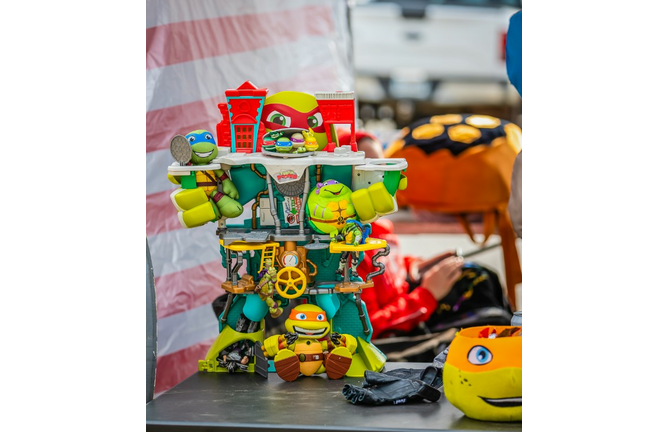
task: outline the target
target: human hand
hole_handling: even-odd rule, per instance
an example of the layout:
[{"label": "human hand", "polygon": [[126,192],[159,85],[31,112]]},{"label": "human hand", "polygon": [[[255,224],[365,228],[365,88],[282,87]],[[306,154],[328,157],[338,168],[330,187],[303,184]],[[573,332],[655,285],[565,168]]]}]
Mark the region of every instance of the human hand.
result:
[{"label": "human hand", "polygon": [[451,256],[442,260],[426,271],[422,277],[421,286],[431,292],[434,297],[439,301],[445,297],[450,291],[455,283],[461,275],[464,262],[462,257]]},{"label": "human hand", "polygon": [[431,268],[436,264],[449,257],[454,256],[454,252],[445,252],[428,259],[417,257],[413,259],[408,270],[408,275],[411,281],[411,282],[419,284],[425,272]]},{"label": "human hand", "polygon": [[451,257],[455,255],[453,252],[445,252],[426,260],[421,258],[417,263],[417,271],[421,276],[428,270],[435,265],[447,258]]}]

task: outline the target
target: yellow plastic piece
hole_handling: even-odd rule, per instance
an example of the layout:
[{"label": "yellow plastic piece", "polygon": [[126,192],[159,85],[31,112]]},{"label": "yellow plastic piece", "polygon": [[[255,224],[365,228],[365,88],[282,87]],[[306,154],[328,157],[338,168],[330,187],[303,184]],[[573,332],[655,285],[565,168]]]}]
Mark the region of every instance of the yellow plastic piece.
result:
[{"label": "yellow plastic piece", "polygon": [[346,346],[345,348],[351,353],[355,353],[358,345],[357,340],[350,335],[345,335],[346,337]]},{"label": "yellow plastic piece", "polygon": [[405,190],[407,187],[407,177],[403,174],[401,174],[400,182],[399,183],[398,190]]},{"label": "yellow plastic piece", "polygon": [[372,200],[369,194],[369,190],[365,188],[354,191],[351,195],[351,200],[353,204],[358,217],[362,221],[368,221],[372,220],[376,218],[376,211]]},{"label": "yellow plastic piece", "polygon": [[276,251],[280,244],[276,242],[252,243],[241,241],[237,241],[227,245],[225,245],[223,240],[219,240],[220,245],[229,250],[241,252],[252,250],[262,250],[260,270],[261,272],[264,268],[266,259],[270,259],[273,265],[275,262]]},{"label": "yellow plastic piece", "polygon": [[[236,342],[247,339],[253,342],[262,342],[264,331],[264,321],[262,321],[259,330],[253,333],[241,333],[236,331],[228,325],[225,326],[209,349],[204,359],[198,361],[198,370],[209,372],[227,372],[226,368],[220,367],[216,359],[220,351]],[[254,364],[249,364],[248,372],[254,372]]]},{"label": "yellow plastic piece", "polygon": [[173,201],[176,206],[181,210],[188,210],[193,209],[198,206],[204,203],[208,203],[209,199],[205,192],[202,188],[196,188],[194,189],[183,189],[177,192],[173,196]]},{"label": "yellow plastic piece", "polygon": [[284,359],[296,356],[294,352],[287,349],[281,349],[276,355],[274,358],[274,362],[277,362]]},{"label": "yellow plastic piece", "polygon": [[[279,270],[276,276],[277,280],[275,287],[279,295],[287,299],[293,299],[302,295],[307,287],[307,282],[305,274],[299,269],[295,267],[284,267],[283,269]],[[299,282],[302,285],[299,287]],[[297,276],[293,277],[295,273]]]},{"label": "yellow plastic piece", "polygon": [[180,183],[173,175],[168,173],[167,177],[170,182],[174,184],[180,185]]},{"label": "yellow plastic piece", "polygon": [[228,245],[224,245],[222,240],[220,240],[220,244],[225,248],[230,250],[237,251],[260,250],[267,248],[275,248],[279,246],[279,243],[275,242],[257,243],[252,243],[240,241],[236,241]]},{"label": "yellow plastic piece", "polygon": [[260,271],[262,271],[265,267],[265,260],[269,259],[272,264],[273,265],[275,261],[275,257],[277,246],[278,248],[278,243],[272,243],[272,246],[264,248],[262,251]]},{"label": "yellow plastic piece", "polygon": [[364,377],[364,372],[367,370],[366,365],[361,355],[356,353],[352,357],[352,362],[348,371],[344,376],[351,377]]},{"label": "yellow plastic piece", "polygon": [[370,370],[376,372],[378,372],[382,370],[386,362],[386,357],[381,351],[372,344],[359,337],[357,339],[358,342],[357,353],[353,355],[353,360],[346,376],[351,377],[364,377],[364,370]]},{"label": "yellow plastic piece", "polygon": [[395,202],[393,197],[389,193],[387,189],[383,183],[375,183],[368,187],[369,194],[373,203],[376,213],[385,214],[393,212],[395,208]]},{"label": "yellow plastic piece", "polygon": [[374,238],[366,238],[365,243],[357,246],[352,245],[343,243],[331,242],[329,249],[330,253],[339,253],[345,251],[366,251],[384,248],[387,246],[387,242],[385,240]]},{"label": "yellow plastic piece", "polygon": [[187,228],[191,228],[203,225],[208,222],[216,220],[216,214],[211,203],[207,201],[206,202],[179,214],[183,225]]}]

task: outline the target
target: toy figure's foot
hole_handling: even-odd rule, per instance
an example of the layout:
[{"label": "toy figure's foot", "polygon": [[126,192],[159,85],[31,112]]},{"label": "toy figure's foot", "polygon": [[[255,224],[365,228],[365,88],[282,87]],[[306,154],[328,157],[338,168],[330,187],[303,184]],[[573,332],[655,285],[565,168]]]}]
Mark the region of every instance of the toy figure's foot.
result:
[{"label": "toy figure's foot", "polygon": [[335,281],[340,282],[338,281],[343,281],[344,278],[342,274],[336,273],[335,276]]},{"label": "toy figure's foot", "polygon": [[352,274],[352,272],[349,276],[351,282],[358,282],[362,283],[363,281],[363,279],[357,274]]},{"label": "toy figure's foot", "polygon": [[250,321],[246,330],[247,333],[255,333],[258,329],[260,326],[260,322],[256,321]]},{"label": "toy figure's foot", "polygon": [[212,203],[207,201],[207,202],[189,210],[178,213],[178,218],[184,228],[192,228],[204,225],[209,222],[215,221],[220,218],[216,212]]},{"label": "toy figure's foot", "polygon": [[233,199],[228,196],[223,196],[216,204],[219,210],[222,215],[228,218],[234,218],[240,216],[243,212],[243,207],[237,201]]},{"label": "toy figure's foot", "polygon": [[272,311],[270,308],[270,314],[272,318],[277,318],[283,313],[283,309],[282,308],[278,308]]},{"label": "toy figure's foot", "polygon": [[286,349],[282,349],[278,353],[274,358],[274,366],[279,377],[288,382],[296,380],[300,373],[300,363],[297,355],[293,352]]},{"label": "toy figure's foot", "polygon": [[170,197],[174,205],[178,210],[183,211],[193,209],[198,206],[209,202],[209,198],[202,188],[198,188],[194,189],[178,189],[173,192]]},{"label": "toy figure's foot", "polygon": [[329,354],[325,361],[326,373],[330,379],[341,379],[348,371],[352,362],[352,355],[348,349],[343,347],[337,347]]}]

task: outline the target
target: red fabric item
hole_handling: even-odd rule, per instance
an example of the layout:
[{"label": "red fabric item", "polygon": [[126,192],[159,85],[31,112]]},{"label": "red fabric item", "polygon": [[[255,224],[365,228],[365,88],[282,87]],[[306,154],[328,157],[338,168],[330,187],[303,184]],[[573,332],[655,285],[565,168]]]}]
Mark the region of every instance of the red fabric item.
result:
[{"label": "red fabric item", "polygon": [[[408,268],[415,257],[401,255],[397,236],[394,233],[394,227],[392,221],[381,219],[372,223],[372,237],[386,240],[392,253],[386,257],[380,257],[379,261],[385,263],[385,272],[381,275],[373,277],[374,287],[362,290],[361,296],[366,305],[367,310],[373,330],[372,339],[376,339],[384,333],[392,330],[408,332],[416,327],[419,323],[427,320],[436,309],[438,302],[432,294],[424,288],[418,287],[409,293],[409,285],[407,281]],[[368,273],[376,269],[372,264],[372,257],[375,251],[366,252],[358,268],[359,275],[364,279]]]},{"label": "red fabric item", "polygon": [[[350,141],[351,135],[350,130],[344,129],[337,129],[336,134],[337,132],[337,137],[340,145],[350,145]],[[356,142],[359,143],[361,139],[366,138],[377,139],[373,135],[367,132],[363,131],[356,131],[355,136]]]}]

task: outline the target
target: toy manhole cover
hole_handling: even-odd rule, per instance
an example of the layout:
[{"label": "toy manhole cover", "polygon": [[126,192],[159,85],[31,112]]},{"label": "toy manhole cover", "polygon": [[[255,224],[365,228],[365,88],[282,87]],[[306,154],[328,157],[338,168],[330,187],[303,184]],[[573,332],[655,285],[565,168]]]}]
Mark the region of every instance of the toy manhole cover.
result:
[{"label": "toy manhole cover", "polygon": [[186,164],[191,161],[192,152],[190,144],[185,136],[179,135],[175,135],[172,139],[170,143],[170,151],[174,159],[182,165]]}]

